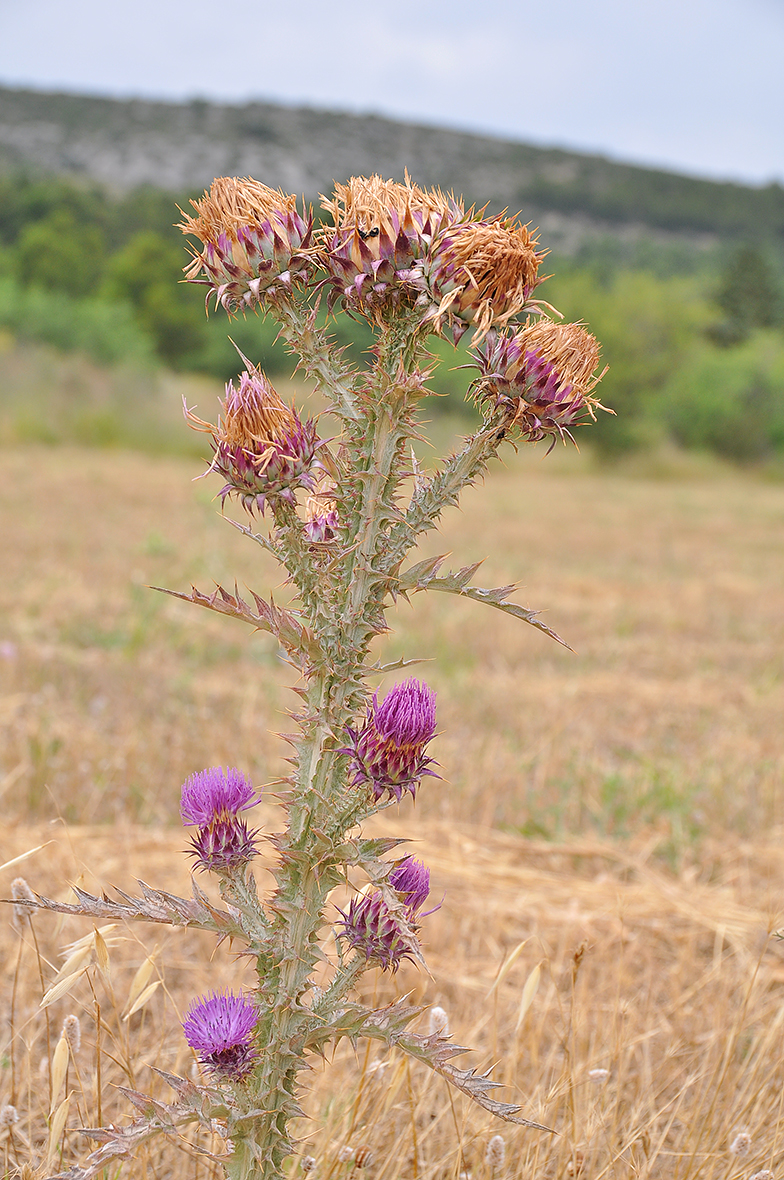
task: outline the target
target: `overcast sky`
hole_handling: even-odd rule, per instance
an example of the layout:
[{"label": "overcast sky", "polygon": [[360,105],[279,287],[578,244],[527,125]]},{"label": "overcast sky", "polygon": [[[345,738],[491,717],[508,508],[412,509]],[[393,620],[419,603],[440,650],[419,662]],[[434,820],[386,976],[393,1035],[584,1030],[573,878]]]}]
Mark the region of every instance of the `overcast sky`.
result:
[{"label": "overcast sky", "polygon": [[784,179],[784,0],[495,0],[445,0],[431,4],[409,0],[225,0],[0,0],[0,84],[120,96],[134,95],[178,99],[200,96],[236,102],[256,98],[386,114],[416,121],[484,131],[541,144],[563,146],[702,175],[758,182]]}]

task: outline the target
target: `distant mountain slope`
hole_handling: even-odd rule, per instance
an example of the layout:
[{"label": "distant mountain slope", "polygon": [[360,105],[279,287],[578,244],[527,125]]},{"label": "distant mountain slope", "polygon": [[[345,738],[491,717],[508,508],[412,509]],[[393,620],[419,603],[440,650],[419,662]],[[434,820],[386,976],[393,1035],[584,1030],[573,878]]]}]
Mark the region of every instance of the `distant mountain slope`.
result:
[{"label": "distant mountain slope", "polygon": [[261,103],[231,106],[197,100],[184,104],[53,94],[0,88],[0,172],[33,171],[96,180],[119,190],[147,184],[177,192],[205,187],[215,175],[247,174],[311,198],[330,189],[332,181],[368,171],[401,178],[406,168],[419,183],[457,189],[470,200],[490,200],[494,208],[509,206],[565,237],[580,226],[637,227],[685,234],[784,240],[784,188],[776,184],[757,189],[730,183],[719,183],[612,162],[602,157],[538,148],[518,142],[366,116]]}]

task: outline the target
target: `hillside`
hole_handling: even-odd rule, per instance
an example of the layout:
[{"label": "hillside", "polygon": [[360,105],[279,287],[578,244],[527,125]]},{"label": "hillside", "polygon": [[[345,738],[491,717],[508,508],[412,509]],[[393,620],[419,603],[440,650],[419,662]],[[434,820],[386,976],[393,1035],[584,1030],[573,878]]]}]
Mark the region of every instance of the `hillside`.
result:
[{"label": "hillside", "polygon": [[86,178],[122,191],[148,184],[174,192],[203,188],[217,174],[249,174],[312,198],[329,188],[333,179],[370,171],[401,177],[406,167],[418,182],[458,189],[470,199],[490,200],[492,206],[520,209],[541,224],[551,242],[559,238],[562,247],[589,229],[655,230],[697,236],[761,239],[769,242],[784,239],[784,188],[775,183],[761,188],[703,180],[617,163],[604,158],[383,118],[258,102],[233,107],[197,100],[182,104],[0,89],[0,174],[28,172]]}]

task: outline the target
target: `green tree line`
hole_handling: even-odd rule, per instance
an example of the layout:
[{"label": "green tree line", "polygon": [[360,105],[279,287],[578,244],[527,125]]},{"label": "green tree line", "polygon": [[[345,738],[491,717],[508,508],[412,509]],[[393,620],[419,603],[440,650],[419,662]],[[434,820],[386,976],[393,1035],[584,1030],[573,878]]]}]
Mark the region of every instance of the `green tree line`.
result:
[{"label": "green tree line", "polygon": [[[784,450],[784,312],[781,275],[775,252],[753,243],[719,242],[712,252],[643,239],[630,250],[618,237],[590,238],[572,258],[548,258],[552,275],[540,293],[568,318],[581,315],[601,342],[609,371],[601,386],[602,400],[617,411],[616,419],[602,414],[590,440],[608,458],[667,436],[685,446],[711,450],[738,461],[755,461]],[[0,324],[20,339],[41,340],[63,350],[80,349],[103,363],[162,364],[174,370],[201,372],[227,380],[237,373],[238,361],[223,315],[207,317],[200,289],[182,281],[187,255],[181,233],[174,226],[178,205],[187,209],[190,193],[179,197],[149,188],[121,196],[61,179],[0,178]],[[291,373],[292,364],[270,323],[251,315],[234,320],[229,331],[235,344],[272,374]],[[436,408],[465,409],[462,394],[471,376],[460,369],[470,358],[433,338],[433,352],[443,361],[433,382]],[[340,315],[334,325],[334,333],[361,365],[372,338],[364,324]]]}]

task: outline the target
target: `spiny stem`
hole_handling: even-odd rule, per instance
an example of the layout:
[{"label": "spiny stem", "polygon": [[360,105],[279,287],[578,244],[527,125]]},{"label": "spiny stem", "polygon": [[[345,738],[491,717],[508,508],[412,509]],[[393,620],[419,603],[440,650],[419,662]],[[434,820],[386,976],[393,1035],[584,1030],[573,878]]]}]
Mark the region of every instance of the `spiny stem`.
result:
[{"label": "spiny stem", "polygon": [[399,561],[414,544],[418,536],[435,527],[444,508],[457,503],[461,491],[487,469],[488,462],[495,456],[503,436],[501,427],[496,423],[489,422],[484,424],[476,433],[467,439],[463,448],[451,456],[433,476],[414,493],[404,519],[391,529],[389,539],[390,560]]},{"label": "spiny stem", "polygon": [[361,417],[356,394],[357,375],[354,369],[340,358],[326,330],[314,324],[314,312],[297,305],[292,299],[280,299],[270,306],[271,313],[281,325],[282,335],[299,355],[305,372],[316,378],[318,391],[323,393],[341,416],[351,421],[358,421]]}]

